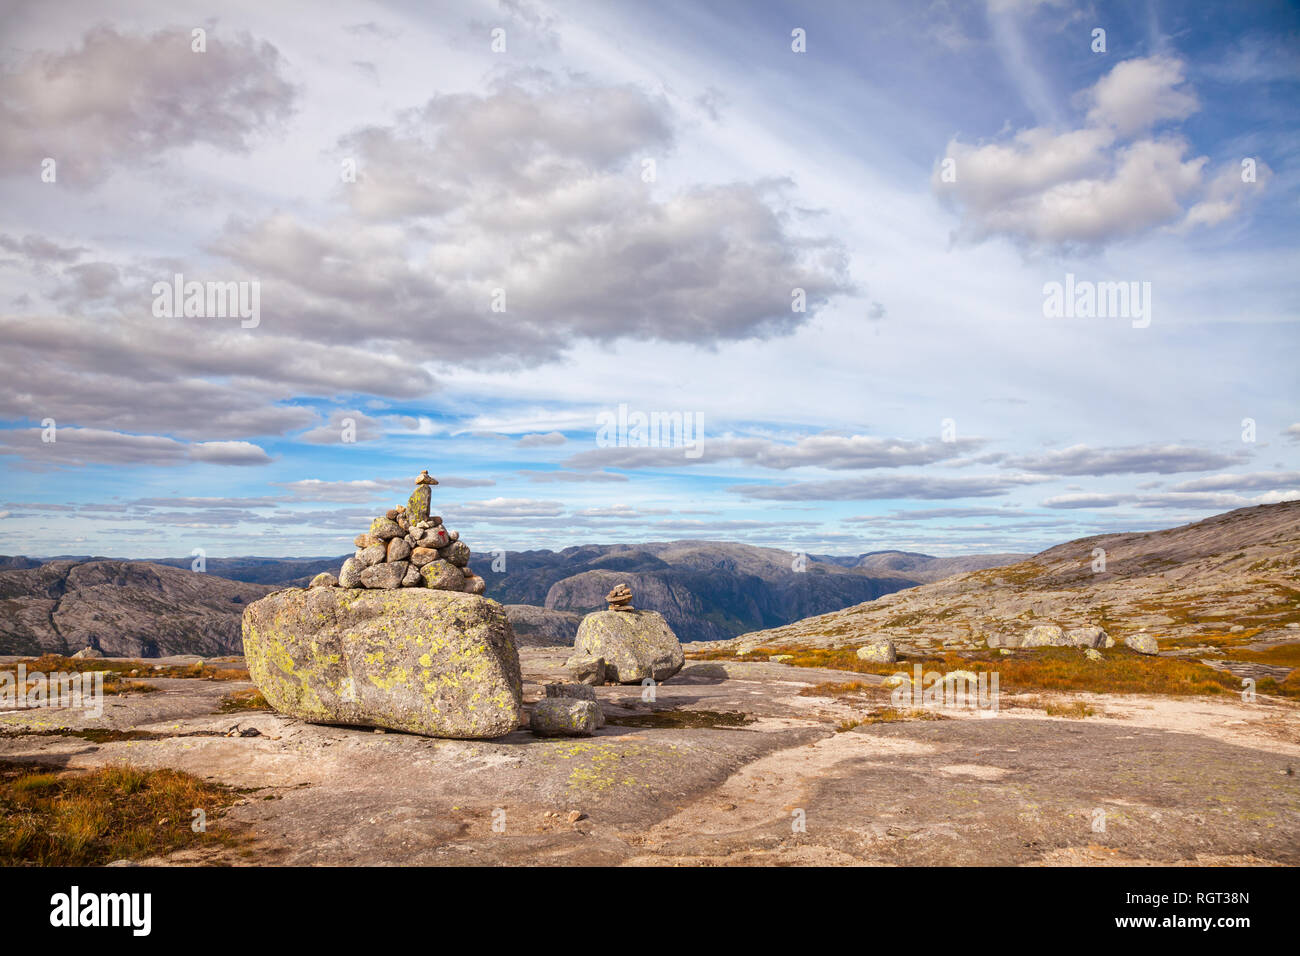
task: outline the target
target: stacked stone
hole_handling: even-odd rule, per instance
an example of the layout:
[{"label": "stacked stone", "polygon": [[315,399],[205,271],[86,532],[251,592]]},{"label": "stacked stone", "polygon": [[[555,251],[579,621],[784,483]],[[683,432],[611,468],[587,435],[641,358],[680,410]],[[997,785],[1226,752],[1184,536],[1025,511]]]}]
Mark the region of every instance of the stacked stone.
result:
[{"label": "stacked stone", "polygon": [[632,603],[632,592],[628,584],[624,583],[618,585],[607,594],[606,599],[609,611],[630,611],[634,610]]},{"label": "stacked stone", "polygon": [[[470,550],[455,531],[449,531],[443,526],[441,517],[429,515],[430,486],[437,483],[425,470],[416,480],[416,488],[407,504],[390,510],[373,521],[368,531],[356,536],[356,553],[343,563],[336,585],[345,588],[392,589],[414,587],[479,594],[484,593],[486,582],[469,568]],[[313,586],[333,584],[322,575],[312,581]]]}]

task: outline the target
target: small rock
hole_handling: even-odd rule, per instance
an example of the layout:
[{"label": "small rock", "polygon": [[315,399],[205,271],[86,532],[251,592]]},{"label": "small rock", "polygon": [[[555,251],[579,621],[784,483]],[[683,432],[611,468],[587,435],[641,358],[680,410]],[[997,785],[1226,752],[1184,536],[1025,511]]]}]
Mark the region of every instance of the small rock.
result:
[{"label": "small rock", "polygon": [[1103,656],[1099,651],[1091,647],[1089,647],[1084,650],[1085,657],[1090,660],[1094,661],[1098,661],[1102,660]]},{"label": "small rock", "polygon": [[383,562],[386,560],[387,553],[386,546],[382,543],[377,543],[362,550],[355,558],[363,567],[368,568]]},{"label": "small rock", "polygon": [[393,538],[388,541],[386,555],[387,562],[405,561],[410,555],[412,550],[403,538]]},{"label": "small rock", "polygon": [[548,697],[539,701],[534,705],[530,721],[530,729],[536,736],[551,737],[561,737],[592,736],[604,723],[604,717],[598,703],[592,701]]},{"label": "small rock", "polygon": [[385,517],[375,519],[370,528],[370,535],[376,539],[385,540],[403,536],[404,531],[396,521]]},{"label": "small rock", "polygon": [[87,646],[72,655],[73,659],[98,659],[104,657],[103,653],[91,646]]},{"label": "small rock", "polygon": [[381,563],[365,569],[361,574],[361,582],[366,588],[381,589],[392,589],[399,588],[408,569],[410,562],[402,561]]},{"label": "small rock", "polygon": [[587,816],[580,810],[571,810],[568,814],[568,822],[573,823],[579,822]]},{"label": "small rock", "polygon": [[311,579],[309,587],[334,587],[338,586],[338,579],[332,574],[328,572],[322,572]]},{"label": "small rock", "polygon": [[438,555],[436,550],[431,548],[421,546],[417,546],[410,553],[410,562],[417,567],[422,567],[438,559]]},{"label": "small rock", "polygon": [[442,559],[438,559],[423,566],[420,570],[427,587],[439,590],[463,591],[466,583],[464,576],[459,568]]},{"label": "small rock", "polygon": [[593,686],[582,683],[555,683],[543,685],[546,698],[576,699],[596,701],[596,694]]},{"label": "small rock", "polygon": [[338,577],[338,583],[341,588],[356,588],[361,586],[361,572],[366,568],[357,558],[348,558],[343,564]]},{"label": "small rock", "polygon": [[605,658],[582,655],[573,655],[566,662],[565,667],[572,681],[579,683],[598,686],[605,683]]},{"label": "small rock", "polygon": [[424,581],[419,568],[414,565],[408,563],[408,568],[401,582],[401,587],[420,587],[424,586]]},{"label": "small rock", "polygon": [[454,539],[447,546],[439,550],[439,557],[459,567],[468,565],[471,554],[469,547],[464,543]]}]

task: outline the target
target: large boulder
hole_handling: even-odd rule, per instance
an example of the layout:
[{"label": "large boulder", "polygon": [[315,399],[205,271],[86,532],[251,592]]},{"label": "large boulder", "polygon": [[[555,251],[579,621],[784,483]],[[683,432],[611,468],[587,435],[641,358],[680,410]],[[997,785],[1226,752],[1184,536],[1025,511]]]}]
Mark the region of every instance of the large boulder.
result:
[{"label": "large boulder", "polygon": [[494,738],[517,728],[522,712],[522,683],[514,636],[502,605],[472,594],[417,588],[378,590],[314,588],[280,590],[248,606],[243,617],[243,647],[250,675],[273,709],[310,722],[377,727],[447,738]]},{"label": "large boulder", "polygon": [[606,610],[586,615],[579,626],[574,647],[579,655],[602,658],[605,662],[605,679],[611,682],[628,684],[639,683],[648,677],[658,682],[676,675],[685,662],[682,646],[662,615],[650,610],[616,611]]}]

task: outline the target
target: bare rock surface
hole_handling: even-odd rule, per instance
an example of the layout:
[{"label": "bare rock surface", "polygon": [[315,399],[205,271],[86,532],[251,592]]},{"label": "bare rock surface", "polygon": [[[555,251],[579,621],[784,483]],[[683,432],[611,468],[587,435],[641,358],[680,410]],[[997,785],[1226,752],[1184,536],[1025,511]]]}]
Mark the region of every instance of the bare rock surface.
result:
[{"label": "bare rock surface", "polygon": [[[250,791],[215,825],[240,830],[250,841],[242,852],[213,847],[177,853],[158,863],[541,865],[927,864],[1052,865],[1063,863],[1300,864],[1300,776],[1287,771],[1300,765],[1300,706],[1278,699],[1071,695],[1099,711],[1087,719],[1048,718],[1038,703],[1005,698],[997,716],[869,722],[841,730],[888,701],[877,677],[762,662],[689,662],[648,701],[639,685],[594,688],[607,722],[589,738],[537,738],[521,716],[518,729],[495,740],[450,740],[308,723],[269,712],[219,713],[224,695],[252,686],[241,682],[145,678],[159,692],[106,698],[103,716],[53,709],[0,712],[0,759],[84,769],[125,760],[148,767],[173,767]],[[525,711],[544,697],[544,684],[564,679],[566,649],[526,648],[521,652]],[[827,688],[849,680],[867,685],[863,694],[846,698]],[[1093,829],[1100,810],[1105,832]]]}]

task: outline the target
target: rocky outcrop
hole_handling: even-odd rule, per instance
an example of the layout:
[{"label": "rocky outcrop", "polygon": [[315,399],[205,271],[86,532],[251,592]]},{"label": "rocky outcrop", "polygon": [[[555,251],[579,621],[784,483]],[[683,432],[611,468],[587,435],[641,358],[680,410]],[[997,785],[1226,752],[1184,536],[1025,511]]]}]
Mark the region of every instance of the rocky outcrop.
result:
[{"label": "rocky outcrop", "polygon": [[493,738],[515,730],[521,717],[522,688],[518,657],[510,625],[502,605],[477,595],[418,587],[368,590],[319,587],[279,591],[249,606],[243,618],[243,647],[250,675],[273,709],[310,722],[378,727],[447,738]]},{"label": "rocky outcrop", "polygon": [[676,674],[684,665],[684,653],[680,643],[661,614],[645,610],[607,610],[590,614],[583,618],[575,642],[575,650],[579,655],[605,659],[605,681],[624,684],[639,683],[648,678],[658,681],[666,680]]}]

